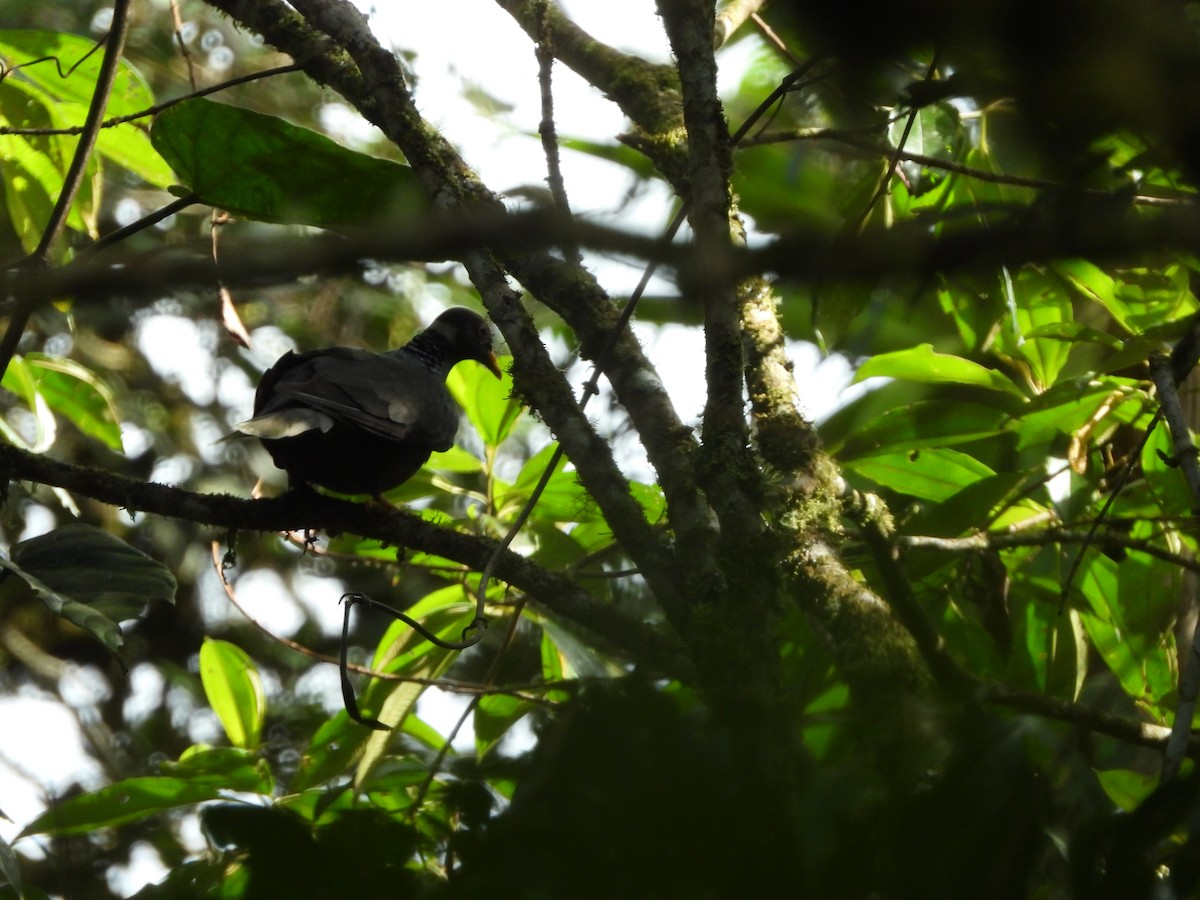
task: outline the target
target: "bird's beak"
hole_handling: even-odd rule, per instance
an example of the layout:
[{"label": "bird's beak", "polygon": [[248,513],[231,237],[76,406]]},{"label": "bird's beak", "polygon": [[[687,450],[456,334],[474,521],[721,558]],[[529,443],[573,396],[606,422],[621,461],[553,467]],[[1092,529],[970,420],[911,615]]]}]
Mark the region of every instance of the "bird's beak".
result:
[{"label": "bird's beak", "polygon": [[480,360],[498,379],[502,378],[503,374],[496,355],[493,351],[488,351],[485,358]]}]

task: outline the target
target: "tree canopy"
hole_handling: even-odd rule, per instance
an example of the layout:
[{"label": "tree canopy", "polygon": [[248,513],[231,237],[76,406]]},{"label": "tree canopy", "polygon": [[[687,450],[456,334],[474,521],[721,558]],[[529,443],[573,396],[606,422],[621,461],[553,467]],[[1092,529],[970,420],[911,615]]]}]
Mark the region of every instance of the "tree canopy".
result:
[{"label": "tree canopy", "polygon": [[[421,92],[425,46],[379,35],[349,0],[181,0],[103,4],[18,1],[0,24],[0,205],[3,529],[0,691],[70,708],[97,771],[13,825],[0,845],[3,896],[122,897],[113,869],[149,855],[160,874],[137,897],[1186,897],[1200,892],[1196,552],[1200,478],[1190,374],[1199,357],[1200,4],[1106,0],[865,3],[657,0],[669,62],[597,41],[553,0],[496,0],[495,61],[534,59],[543,189],[490,183]],[[400,346],[446,306],[484,311],[506,345],[503,380],[467,363],[448,382],[465,415],[456,445],[379,501],[289,487],[255,442],[226,441],[260,375],[287,348]],[[668,327],[696,336],[701,416],[663,386],[674,359],[656,358],[645,339]],[[854,369],[854,397],[816,423],[804,404],[817,376],[795,362],[806,344]],[[561,79],[578,76],[624,127],[600,141],[562,129]],[[630,187],[604,211],[572,212],[582,183],[563,174],[563,156],[586,157]],[[482,118],[506,116],[486,84],[462,86]],[[431,722],[429,697],[458,696],[458,723]],[[349,701],[389,730],[367,728],[343,706],[338,663]],[[635,291],[620,286],[619,264],[646,275]],[[446,21],[446,36],[486,25]]]}]

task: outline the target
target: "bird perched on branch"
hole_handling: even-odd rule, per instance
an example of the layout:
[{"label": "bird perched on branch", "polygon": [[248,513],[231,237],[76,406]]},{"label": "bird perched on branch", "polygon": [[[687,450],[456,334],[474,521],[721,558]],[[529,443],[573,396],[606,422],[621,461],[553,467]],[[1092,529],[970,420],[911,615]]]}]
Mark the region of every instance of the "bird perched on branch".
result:
[{"label": "bird perched on branch", "polygon": [[477,360],[499,378],[502,374],[492,347],[492,329],[480,315],[463,307],[447,310],[401,348],[382,354],[345,347],[334,347],[297,354],[289,351],[263,374],[255,396],[254,417],[236,426],[234,432],[259,438],[278,467],[288,472],[290,484],[316,484],[342,493],[379,495],[413,476],[435,451],[450,450],[457,432],[460,410],[444,383],[449,371],[462,360]]}]

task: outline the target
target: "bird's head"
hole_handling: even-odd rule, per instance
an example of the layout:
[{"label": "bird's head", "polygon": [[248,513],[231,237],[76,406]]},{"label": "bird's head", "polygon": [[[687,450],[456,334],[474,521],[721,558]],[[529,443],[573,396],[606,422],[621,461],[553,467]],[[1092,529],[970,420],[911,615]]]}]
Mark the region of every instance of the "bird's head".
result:
[{"label": "bird's head", "polygon": [[454,363],[464,360],[474,360],[485,366],[499,379],[502,375],[493,346],[493,336],[491,328],[485,319],[474,311],[464,308],[453,308],[442,313],[426,330],[427,334],[438,337],[449,346],[449,358]]}]

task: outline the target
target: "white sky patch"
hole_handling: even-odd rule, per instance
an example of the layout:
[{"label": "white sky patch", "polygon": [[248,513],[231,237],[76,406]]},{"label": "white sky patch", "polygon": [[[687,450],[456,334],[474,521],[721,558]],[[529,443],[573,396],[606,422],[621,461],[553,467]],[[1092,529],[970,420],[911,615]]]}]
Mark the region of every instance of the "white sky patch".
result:
[{"label": "white sky patch", "polygon": [[199,406],[211,404],[215,396],[214,378],[215,356],[196,323],[189,319],[174,315],[150,315],[140,320],[137,329],[137,347],[155,371],[166,380],[177,383],[192,402]]},{"label": "white sky patch", "polygon": [[103,785],[104,777],[100,765],[86,754],[81,730],[78,721],[69,709],[55,700],[17,695],[0,697],[0,720],[7,724],[0,731],[0,807],[13,822],[0,821],[0,835],[10,842],[25,824],[46,810],[48,800],[60,795],[77,782],[91,789]]}]

